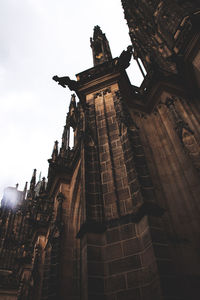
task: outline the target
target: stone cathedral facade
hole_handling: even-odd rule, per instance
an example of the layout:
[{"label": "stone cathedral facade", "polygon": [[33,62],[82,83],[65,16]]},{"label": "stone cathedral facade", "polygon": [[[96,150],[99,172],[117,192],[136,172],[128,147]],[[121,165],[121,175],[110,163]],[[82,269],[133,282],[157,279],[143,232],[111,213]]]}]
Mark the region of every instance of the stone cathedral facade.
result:
[{"label": "stone cathedral facade", "polygon": [[[165,300],[195,300],[200,298],[200,99],[199,95],[200,79],[200,4],[198,0],[189,1],[185,0],[121,0],[127,22],[132,46],[128,46],[118,58],[112,58],[109,42],[99,26],[95,26],[91,45],[94,63],[94,67],[78,74],[75,81],[67,77],[52,77],[58,84],[73,91],[64,129],[61,143],[55,142],[52,156],[49,160],[48,180],[42,179],[37,182],[35,169],[30,184],[22,192],[15,188],[6,188],[0,210],[0,299],[37,300]],[[131,84],[126,71],[132,59],[136,60],[144,76],[141,86],[137,87]],[[69,143],[72,130],[74,137],[74,147],[70,148]],[[13,196],[17,204],[13,205]]]}]

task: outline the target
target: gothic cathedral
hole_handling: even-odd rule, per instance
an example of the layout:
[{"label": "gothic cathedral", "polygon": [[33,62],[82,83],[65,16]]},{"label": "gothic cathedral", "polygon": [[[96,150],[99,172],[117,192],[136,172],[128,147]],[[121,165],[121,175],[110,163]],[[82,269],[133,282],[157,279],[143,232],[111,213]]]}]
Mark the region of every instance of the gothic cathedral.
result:
[{"label": "gothic cathedral", "polygon": [[[56,76],[52,78],[62,87],[67,87],[73,91],[60,146],[55,142],[51,159],[49,161],[48,180],[42,179],[37,182],[35,169],[29,186],[22,191],[10,187],[6,189],[1,203],[0,216],[0,299],[7,300],[191,300],[200,299],[200,101],[199,97],[200,79],[200,0],[121,0],[129,30],[131,45],[116,58],[112,58],[109,42],[99,26],[95,26],[93,36],[90,41],[93,55],[94,66],[76,75],[76,80],[71,80],[68,76],[62,77]],[[126,71],[134,58],[145,78],[140,87],[132,86]],[[70,147],[70,134],[74,139],[74,146]],[[17,200],[15,207],[10,199],[14,196]]]}]

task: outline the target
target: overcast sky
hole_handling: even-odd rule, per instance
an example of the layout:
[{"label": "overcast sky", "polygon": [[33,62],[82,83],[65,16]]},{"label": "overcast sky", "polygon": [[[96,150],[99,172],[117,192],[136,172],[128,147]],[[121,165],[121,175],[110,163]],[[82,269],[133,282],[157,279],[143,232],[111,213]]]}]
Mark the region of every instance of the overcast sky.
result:
[{"label": "overcast sky", "polygon": [[[18,182],[20,190],[24,188],[25,182],[30,180],[34,168],[38,169],[38,176],[41,171],[43,176],[47,176],[48,166],[47,160],[51,155],[55,139],[60,142],[70,99],[71,92],[57,85],[52,79],[52,75],[64,76],[68,75],[73,79],[76,74],[93,66],[92,55],[89,40],[93,33],[93,27],[98,24],[109,40],[113,57],[118,56],[130,43],[126,22],[124,18],[120,0],[73,0],[0,0],[0,99],[1,103],[0,116],[0,137],[1,141],[0,160],[0,196],[5,186],[13,186]],[[134,78],[136,84],[140,82],[141,75],[135,67]]]}]

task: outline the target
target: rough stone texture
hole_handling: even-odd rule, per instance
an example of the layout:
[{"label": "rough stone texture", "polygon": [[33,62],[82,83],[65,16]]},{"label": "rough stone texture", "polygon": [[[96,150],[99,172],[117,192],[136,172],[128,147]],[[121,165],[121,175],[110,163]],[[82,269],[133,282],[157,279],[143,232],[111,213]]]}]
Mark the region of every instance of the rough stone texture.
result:
[{"label": "rough stone texture", "polygon": [[16,300],[17,298],[17,291],[13,292],[4,290],[2,292],[0,289],[0,299],[3,300]]},{"label": "rough stone texture", "polygon": [[[122,0],[135,52],[134,56],[137,61],[141,58],[148,72],[140,88],[132,86],[125,72],[130,60],[130,52],[124,51],[119,58],[112,59],[107,39],[99,27],[95,27],[95,33],[91,41],[95,66],[77,75],[77,81],[72,81],[67,77],[57,78],[74,89],[80,101],[76,104],[76,96],[72,95],[64,129],[60,149],[56,140],[49,163],[48,182],[44,179],[36,184],[36,170],[34,170],[29,189],[20,192],[15,188],[10,188],[21,199],[17,207],[9,207],[9,199],[4,196],[0,210],[0,228],[1,232],[0,249],[0,288],[5,297],[6,293],[11,297],[18,290],[17,300],[72,300],[130,300],[178,300],[199,299],[200,293],[199,282],[200,278],[199,205],[200,188],[199,184],[200,168],[200,105],[197,90],[199,40],[197,5],[185,0],[180,6],[180,1],[139,1]],[[70,133],[73,129],[75,138],[73,150],[69,148]],[[163,26],[166,18],[170,21]]]},{"label": "rough stone texture", "polygon": [[[154,245],[155,255],[157,259],[160,272],[166,274],[163,278],[164,293],[171,297],[173,296],[173,291],[182,297],[190,297],[189,295],[197,296],[200,292],[195,283],[200,274],[198,267],[199,261],[199,242],[197,238],[199,234],[199,195],[200,191],[199,184],[199,174],[177,134],[173,120],[170,112],[166,106],[161,104],[156,113],[149,115],[145,118],[140,118],[136,117],[137,123],[140,128],[141,137],[155,189],[156,197],[156,202],[167,210],[162,218],[162,224],[158,223],[158,218],[150,217],[151,230],[151,234]],[[175,106],[193,131],[199,143],[199,105],[195,100],[188,105],[186,99],[178,100],[175,101]],[[188,284],[184,284],[180,289],[181,293],[177,293],[174,281],[180,288],[180,283],[187,281],[196,287],[192,290],[188,288]],[[162,99],[166,99],[165,95]]]}]

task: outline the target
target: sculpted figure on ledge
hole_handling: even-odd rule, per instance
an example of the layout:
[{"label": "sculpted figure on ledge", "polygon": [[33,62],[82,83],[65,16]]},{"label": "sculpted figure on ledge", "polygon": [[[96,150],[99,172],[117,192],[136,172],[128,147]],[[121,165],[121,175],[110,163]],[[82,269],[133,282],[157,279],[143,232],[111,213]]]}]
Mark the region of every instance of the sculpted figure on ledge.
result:
[{"label": "sculpted figure on ledge", "polygon": [[133,51],[132,53],[133,48],[132,46],[128,46],[126,51],[125,49],[120,55],[117,61],[116,66],[120,69],[125,69],[129,67],[132,55],[133,55]]},{"label": "sculpted figure on ledge", "polygon": [[67,85],[68,87],[71,91],[76,91],[78,87],[78,85],[76,81],[75,80],[71,80],[70,77],[66,76],[62,77],[59,77],[56,75],[51,78],[64,88],[66,88]]}]

